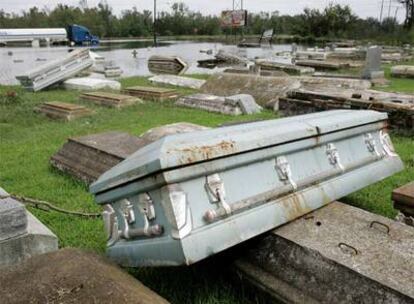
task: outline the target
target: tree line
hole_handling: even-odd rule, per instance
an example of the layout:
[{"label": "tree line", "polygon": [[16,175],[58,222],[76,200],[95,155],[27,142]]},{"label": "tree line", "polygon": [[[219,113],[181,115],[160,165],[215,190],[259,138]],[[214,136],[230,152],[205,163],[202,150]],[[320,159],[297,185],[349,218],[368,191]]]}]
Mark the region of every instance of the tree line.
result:
[{"label": "tree line", "polygon": [[[280,15],[278,11],[270,12],[252,13],[248,15],[248,26],[243,29],[244,34],[250,34],[259,35],[265,29],[273,28],[278,35],[290,35],[312,39],[316,39],[321,37],[329,39],[369,39],[380,40],[397,43],[414,43],[414,32],[413,25],[401,24],[393,17],[387,18],[381,21],[374,18],[361,19],[347,6],[330,4],[323,10],[306,8],[301,14],[292,16],[288,15]],[[89,28],[93,34],[103,37],[147,37],[152,35],[154,31],[153,12],[146,10],[141,11],[136,7],[124,11],[118,16],[114,14],[112,8],[105,2],[101,2],[97,7],[88,7],[85,0],[81,0],[78,7],[60,4],[52,9],[41,9],[33,7],[19,14],[10,13],[0,10],[0,28],[20,28],[65,27],[70,24],[80,24]],[[161,11],[157,15],[155,28],[158,35],[167,36],[190,35],[219,35],[231,31],[221,28],[219,16],[207,15],[192,11],[182,2],[173,3],[170,12]]]}]

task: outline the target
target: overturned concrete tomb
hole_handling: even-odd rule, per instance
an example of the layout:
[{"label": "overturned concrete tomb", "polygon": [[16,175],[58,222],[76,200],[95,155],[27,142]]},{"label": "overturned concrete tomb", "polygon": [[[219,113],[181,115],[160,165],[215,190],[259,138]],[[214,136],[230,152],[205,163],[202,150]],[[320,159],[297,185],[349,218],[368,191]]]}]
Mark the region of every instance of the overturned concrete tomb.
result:
[{"label": "overturned concrete tomb", "polygon": [[25,89],[35,92],[61,82],[68,78],[73,77],[84,70],[87,69],[93,65],[93,61],[89,53],[89,49],[85,48],[86,49],[77,49],[69,53],[62,58],[51,61],[47,63],[16,77]]},{"label": "overturned concrete tomb", "polygon": [[414,228],[339,202],[335,202],[273,231],[252,243],[245,256],[236,262],[236,270],[244,281],[280,303],[339,303],[343,304],[364,303],[395,303],[406,304],[414,302],[413,278],[414,274]]},{"label": "overturned concrete tomb", "polygon": [[168,56],[152,55],[148,60],[148,68],[151,73],[158,74],[168,74],[179,75],[184,73],[188,68],[188,64],[184,60],[179,57],[175,56]]},{"label": "overturned concrete tomb", "polygon": [[[296,115],[316,112],[333,109],[369,109],[388,113],[390,126],[397,129],[405,129],[410,131],[414,131],[414,103],[409,102],[403,103],[400,101],[396,103],[394,97],[385,95],[384,99],[380,100],[381,93],[363,93],[355,97],[359,98],[352,98],[336,93],[326,93],[302,90],[293,90],[287,93],[287,97],[283,97],[279,99],[279,111],[286,116]],[[360,98],[372,95],[378,98]]]},{"label": "overturned concrete tomb", "polygon": [[99,105],[116,108],[120,108],[138,103],[144,102],[139,98],[128,95],[117,94],[106,92],[89,92],[81,94],[80,99],[88,101],[91,101],[96,104]]},{"label": "overturned concrete tomb", "polygon": [[145,286],[131,275],[109,261],[104,257],[97,254],[76,249],[63,249],[58,251],[37,256],[17,265],[2,268],[0,272],[0,301],[5,304],[30,303],[58,303],[62,304],[79,303],[106,303],[129,304],[169,304],[166,300]]},{"label": "overturned concrete tomb", "polygon": [[58,241],[56,236],[36,218],[29,212],[25,208],[23,204],[9,196],[9,194],[0,188],[2,194],[0,198],[0,267],[2,267],[18,263],[32,256],[56,250],[58,249]]},{"label": "overturned concrete tomb", "polygon": [[192,95],[186,96],[180,98],[176,103],[176,105],[181,106],[200,109],[208,111],[213,112],[230,115],[254,114],[260,112],[262,108],[257,104],[252,96],[247,94],[243,94],[235,95],[227,97],[223,97],[214,95],[204,94],[196,94]]},{"label": "overturned concrete tomb", "polygon": [[139,86],[135,86],[133,87],[129,87],[124,89],[122,92],[129,95],[139,97],[145,100],[153,100],[162,101],[176,98],[179,96],[178,92],[174,89],[155,87]]},{"label": "overturned concrete tomb", "polygon": [[108,255],[115,261],[125,266],[172,266],[193,264],[205,258],[277,227],[402,170],[402,161],[394,151],[387,129],[387,115],[379,112],[341,110],[245,124],[167,136],[139,150],[117,166],[103,174],[89,189],[104,208],[103,218],[107,235]]},{"label": "overturned concrete tomb", "polygon": [[93,111],[83,106],[69,103],[57,102],[46,102],[35,108],[35,112],[43,114],[53,119],[58,119],[62,120],[69,121],[82,117],[93,115]]},{"label": "overturned concrete tomb", "polygon": [[392,201],[393,199],[395,209],[397,209],[407,216],[414,217],[414,182],[412,182],[399,188],[394,190],[392,194]]},{"label": "overturned concrete tomb", "polygon": [[51,157],[50,161],[52,165],[59,170],[63,171],[88,184],[93,182],[102,174],[120,162],[146,144],[144,140],[126,133],[118,132],[108,132],[69,139],[58,152]]}]

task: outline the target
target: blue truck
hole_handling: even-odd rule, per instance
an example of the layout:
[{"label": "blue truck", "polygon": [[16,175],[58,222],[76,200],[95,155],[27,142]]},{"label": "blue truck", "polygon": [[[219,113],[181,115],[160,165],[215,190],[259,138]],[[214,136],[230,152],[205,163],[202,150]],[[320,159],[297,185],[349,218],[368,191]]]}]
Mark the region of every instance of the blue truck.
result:
[{"label": "blue truck", "polygon": [[74,24],[75,25],[69,25],[67,28],[67,34],[69,42],[73,45],[98,45],[99,43],[99,37],[95,36],[90,33],[89,29],[83,26]]}]

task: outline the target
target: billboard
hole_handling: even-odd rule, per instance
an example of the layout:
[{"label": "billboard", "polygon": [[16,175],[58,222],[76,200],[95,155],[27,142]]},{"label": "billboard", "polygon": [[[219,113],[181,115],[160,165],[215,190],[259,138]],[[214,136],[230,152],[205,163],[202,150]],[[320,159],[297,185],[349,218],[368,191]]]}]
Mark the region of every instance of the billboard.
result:
[{"label": "billboard", "polygon": [[229,10],[227,11],[223,11],[221,15],[221,26],[225,28],[234,28],[243,27],[247,25],[247,10]]}]

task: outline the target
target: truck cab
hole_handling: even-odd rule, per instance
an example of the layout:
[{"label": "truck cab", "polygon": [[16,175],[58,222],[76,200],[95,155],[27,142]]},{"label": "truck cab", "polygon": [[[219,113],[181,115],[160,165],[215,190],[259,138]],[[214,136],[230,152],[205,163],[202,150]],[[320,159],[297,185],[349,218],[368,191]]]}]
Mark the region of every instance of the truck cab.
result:
[{"label": "truck cab", "polygon": [[76,45],[98,45],[99,43],[99,37],[95,36],[90,33],[89,29],[83,26],[78,25],[74,24],[76,25],[69,25],[67,30],[68,38],[71,44]]}]

